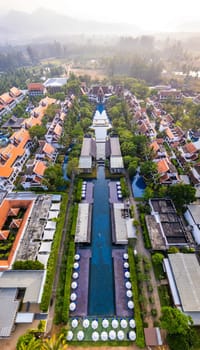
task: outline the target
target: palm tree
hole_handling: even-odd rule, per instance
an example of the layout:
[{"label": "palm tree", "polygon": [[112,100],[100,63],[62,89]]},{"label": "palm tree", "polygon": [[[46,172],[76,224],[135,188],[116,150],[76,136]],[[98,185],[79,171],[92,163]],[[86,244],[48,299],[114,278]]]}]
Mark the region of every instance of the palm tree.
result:
[{"label": "palm tree", "polygon": [[19,350],[40,350],[41,348],[41,344],[42,344],[40,339],[35,339],[35,337],[33,337],[28,343],[27,345],[27,342],[23,342],[19,345],[20,346],[16,348]]},{"label": "palm tree", "polygon": [[67,346],[65,338],[63,333],[58,336],[58,338],[55,334],[49,339],[45,339],[42,345],[41,349],[44,350],[66,350],[67,348]]}]

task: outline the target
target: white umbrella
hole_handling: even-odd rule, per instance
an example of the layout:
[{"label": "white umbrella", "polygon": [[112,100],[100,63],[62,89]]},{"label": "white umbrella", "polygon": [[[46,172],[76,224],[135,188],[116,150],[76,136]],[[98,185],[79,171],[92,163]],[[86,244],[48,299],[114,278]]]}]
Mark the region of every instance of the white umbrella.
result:
[{"label": "white umbrella", "polygon": [[73,332],[69,330],[67,334],[67,340],[70,341],[72,340],[73,336]]},{"label": "white umbrella", "polygon": [[74,278],[72,279],[77,279],[79,276],[78,272],[74,272],[72,276]]},{"label": "white umbrella", "polygon": [[88,319],[84,319],[83,322],[83,326],[84,328],[88,328],[90,323]]},{"label": "white umbrella", "polygon": [[129,300],[128,303],[128,307],[129,309],[133,309],[134,308],[134,304],[132,300]]},{"label": "white umbrella", "polygon": [[99,333],[95,331],[95,332],[92,333],[92,340],[94,341],[98,341],[99,339]]},{"label": "white umbrella", "polygon": [[129,254],[125,253],[123,255],[124,260],[128,260],[128,255]]},{"label": "white umbrella", "polygon": [[134,319],[130,319],[129,324],[131,328],[135,328],[136,324],[135,325],[135,320]]},{"label": "white umbrella", "polygon": [[77,294],[76,293],[72,293],[70,297],[71,301],[75,301],[77,298]]},{"label": "white umbrella", "polygon": [[123,329],[127,327],[127,325],[128,325],[126,320],[124,319],[123,318],[120,322],[120,324]]},{"label": "white umbrella", "polygon": [[97,329],[98,328],[98,324],[97,320],[93,320],[91,325],[93,329]]},{"label": "white umbrella", "polygon": [[75,254],[74,259],[77,261],[81,260],[80,259],[80,254]]},{"label": "white umbrella", "polygon": [[119,340],[123,340],[125,336],[124,331],[120,330],[119,330],[117,334],[117,336]]},{"label": "white umbrella", "polygon": [[130,278],[130,272],[128,271],[127,270],[124,274],[126,278]]},{"label": "white umbrella", "polygon": [[130,298],[131,298],[133,294],[131,290],[127,290],[126,293],[127,297]]},{"label": "white umbrella", "polygon": [[73,319],[71,324],[73,328],[76,328],[78,325],[78,320],[77,319]]},{"label": "white umbrella", "polygon": [[129,268],[129,263],[128,262],[124,262],[124,268]]},{"label": "white umbrella", "polygon": [[77,339],[80,341],[84,339],[84,332],[82,331],[78,331],[77,335]]},{"label": "white umbrella", "polygon": [[116,185],[120,185],[120,182],[118,181],[117,180]]},{"label": "white umbrella", "polygon": [[129,334],[129,339],[133,341],[136,339],[136,335],[135,331],[130,331]]},{"label": "white umbrella", "polygon": [[109,337],[111,340],[115,340],[116,338],[116,332],[113,330],[112,329],[109,333]]},{"label": "white umbrella", "polygon": [[131,289],[132,287],[130,281],[127,281],[125,284],[125,285],[127,289]]},{"label": "white umbrella", "polygon": [[104,331],[101,333],[101,340],[106,341],[108,338],[108,333]]},{"label": "white umbrella", "polygon": [[103,319],[102,324],[103,328],[108,328],[109,324],[109,321],[107,319]]},{"label": "white umbrella", "polygon": [[114,319],[112,321],[112,326],[113,328],[117,328],[119,324],[118,320]]},{"label": "white umbrella", "polygon": [[73,281],[71,284],[71,288],[74,289],[76,289],[78,285],[77,282]]},{"label": "white umbrella", "polygon": [[73,269],[78,269],[79,267],[79,263],[77,262],[75,262],[73,266],[75,268]]},{"label": "white umbrella", "polygon": [[70,311],[74,311],[76,308],[76,304],[73,302],[71,302],[69,306]]}]

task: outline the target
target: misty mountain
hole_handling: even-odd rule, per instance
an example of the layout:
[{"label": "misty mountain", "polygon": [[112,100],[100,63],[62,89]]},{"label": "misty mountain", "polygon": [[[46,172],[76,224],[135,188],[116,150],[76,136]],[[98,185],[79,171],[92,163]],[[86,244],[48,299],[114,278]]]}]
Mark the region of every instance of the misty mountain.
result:
[{"label": "misty mountain", "polygon": [[80,20],[65,15],[59,14],[47,9],[41,8],[30,14],[18,11],[11,11],[6,14],[0,16],[0,41],[5,43],[7,42],[28,40],[46,36],[50,37],[52,36],[76,34],[102,35],[109,34],[123,35],[127,34],[138,35],[140,31],[137,27],[131,24],[121,23],[110,23],[87,20]]},{"label": "misty mountain", "polygon": [[178,25],[177,30],[177,31],[184,32],[194,32],[199,33],[200,31],[200,22],[198,21],[186,21],[188,22],[181,23]]}]

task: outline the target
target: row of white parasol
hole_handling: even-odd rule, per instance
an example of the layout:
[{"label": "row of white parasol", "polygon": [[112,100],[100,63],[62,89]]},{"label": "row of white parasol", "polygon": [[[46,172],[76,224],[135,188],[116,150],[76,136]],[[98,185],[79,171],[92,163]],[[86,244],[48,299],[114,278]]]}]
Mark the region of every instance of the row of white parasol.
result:
[{"label": "row of white parasol", "polygon": [[80,253],[79,255],[78,253],[74,255],[74,261],[75,261],[73,265],[74,270],[75,270],[72,275],[73,279],[72,283],[71,284],[71,288],[73,291],[70,296],[70,302],[71,300],[69,307],[70,311],[72,311],[72,312],[76,310],[76,303],[75,303],[77,299],[77,294],[75,292],[78,286],[78,284],[76,280],[78,279],[79,275],[78,271],[79,267]]},{"label": "row of white parasol", "polygon": [[[111,326],[115,329],[119,327],[125,329],[128,327],[132,328],[134,329],[136,325],[135,326],[135,321],[134,319],[130,319],[129,321],[125,319],[117,320],[119,319],[114,319],[110,320],[106,319],[106,318],[102,320],[102,322],[97,321],[99,320],[93,320],[91,321],[87,318],[85,318],[82,323],[82,324],[84,328],[88,328],[90,325],[92,329],[95,330],[100,326],[101,326],[106,329],[110,327]],[[72,328],[77,328],[80,322],[79,323],[78,319],[74,318],[71,323]]]},{"label": "row of white parasol", "polygon": [[[104,331],[103,331],[100,333],[96,331],[92,332],[91,337],[94,342],[99,341],[97,340],[107,341],[109,338],[109,340],[113,340],[117,339],[119,340],[123,340],[127,337],[126,336],[132,341],[133,341],[136,339],[136,335],[135,331],[132,330],[128,332],[127,336],[125,332],[126,331],[121,330],[117,331],[113,330],[108,331],[110,332]],[[83,330],[79,330],[76,336],[76,337],[78,341],[80,341],[84,340],[85,336],[85,334]],[[74,333],[70,330],[69,330],[67,334],[67,340],[70,341],[74,339],[75,337]]]}]

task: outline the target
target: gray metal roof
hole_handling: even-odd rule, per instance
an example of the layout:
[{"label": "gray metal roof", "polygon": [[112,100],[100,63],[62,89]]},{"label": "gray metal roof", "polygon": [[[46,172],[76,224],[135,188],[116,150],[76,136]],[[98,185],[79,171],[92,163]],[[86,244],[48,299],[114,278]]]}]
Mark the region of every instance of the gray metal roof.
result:
[{"label": "gray metal roof", "polygon": [[110,168],[113,169],[122,169],[124,168],[123,159],[121,156],[111,156],[110,159]]},{"label": "gray metal roof", "polygon": [[121,156],[121,151],[120,147],[119,138],[117,137],[110,137],[110,144],[111,152],[111,156]]},{"label": "gray metal roof", "polygon": [[11,298],[7,297],[9,298],[0,298],[0,337],[9,337],[11,333],[15,320],[16,314],[18,310],[20,302],[19,300],[13,300],[12,296]]},{"label": "gray metal roof", "polygon": [[53,195],[52,196],[52,202],[60,202],[62,198],[62,196],[60,195],[55,195],[57,194]]},{"label": "gray metal roof", "polygon": [[193,218],[195,223],[198,225],[200,224],[200,205],[198,204],[190,204],[189,206],[188,204],[188,209],[190,212]]},{"label": "gray metal roof", "polygon": [[43,85],[47,88],[50,87],[61,87],[67,83],[67,78],[50,78],[46,80]]},{"label": "gray metal roof", "polygon": [[75,242],[88,242],[89,224],[89,220],[91,213],[90,214],[91,209],[91,205],[87,203],[79,203],[78,210],[78,214],[76,228],[75,238]]},{"label": "gray metal roof", "polygon": [[200,312],[200,266],[196,257],[195,254],[188,254],[179,253],[175,254],[170,254],[168,257],[173,274],[176,284],[177,289],[181,300],[183,311],[188,312]]},{"label": "gray metal roof", "polygon": [[0,288],[25,288],[24,303],[28,302],[28,301],[32,303],[39,303],[40,301],[41,294],[41,290],[43,286],[45,271],[40,270],[34,271],[26,270],[28,271],[22,270],[7,270],[9,271],[4,271],[0,277]]},{"label": "gray metal roof", "polygon": [[90,156],[81,156],[79,159],[79,168],[82,169],[91,169],[92,167],[92,157]]},{"label": "gray metal roof", "polygon": [[34,318],[34,313],[26,312],[18,312],[16,318],[15,322],[16,324],[19,323],[19,324],[22,323],[32,323]]}]

